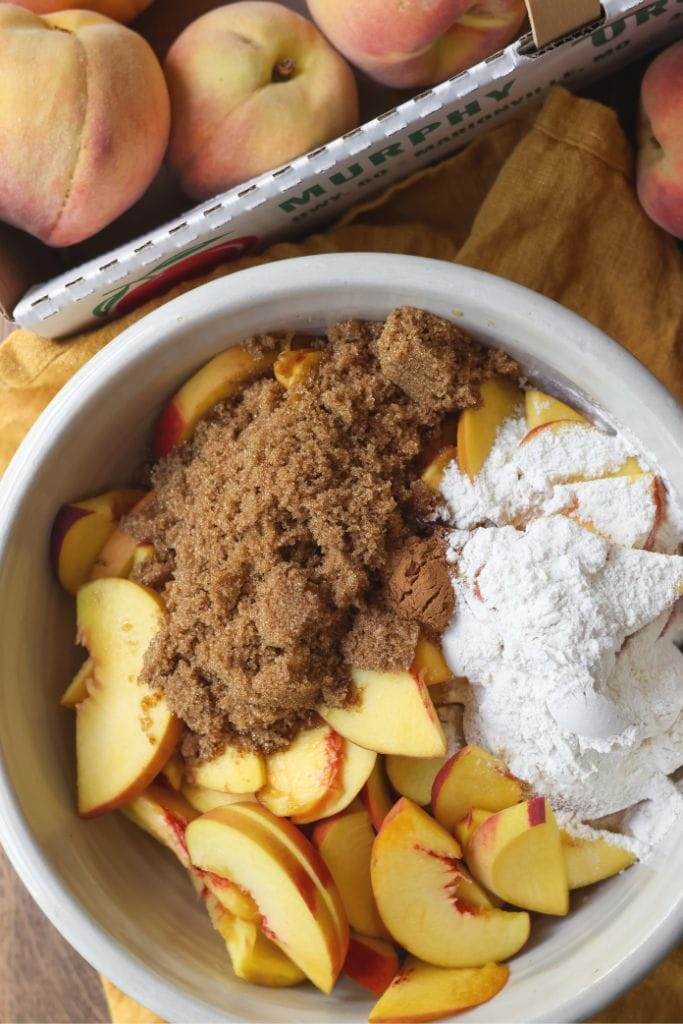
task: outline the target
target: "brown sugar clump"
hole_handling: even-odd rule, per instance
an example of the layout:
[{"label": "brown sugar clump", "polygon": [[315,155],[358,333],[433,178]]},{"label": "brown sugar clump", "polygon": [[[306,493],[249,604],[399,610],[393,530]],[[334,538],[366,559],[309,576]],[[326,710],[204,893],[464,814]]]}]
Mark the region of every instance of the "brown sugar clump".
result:
[{"label": "brown sugar clump", "polygon": [[347,662],[360,669],[379,670],[407,670],[413,662],[419,631],[419,625],[409,617],[404,617],[389,609],[369,605],[360,609],[350,630],[342,642],[342,652]]},{"label": "brown sugar clump", "polygon": [[484,379],[493,375],[518,377],[519,369],[516,363],[502,351],[486,348],[472,341],[452,323],[424,311],[410,307],[400,307],[389,315],[377,340],[377,350],[382,373],[419,404],[441,412],[446,412],[479,404],[479,386]]},{"label": "brown sugar clump", "polygon": [[[155,498],[127,518],[123,528],[154,545],[156,557],[138,568],[138,578],[160,590],[167,605],[167,621],[147,652],[143,678],[165,694],[170,706],[185,722],[184,756],[201,759],[215,755],[228,740],[268,752],[286,745],[298,730],[314,721],[319,703],[342,704],[350,697],[349,662],[382,670],[410,665],[421,619],[404,605],[388,605],[384,570],[416,529],[427,535],[433,528],[419,513],[429,507],[416,480],[418,455],[440,424],[445,406],[461,401],[453,367],[467,380],[465,405],[477,399],[473,378],[481,379],[486,362],[481,349],[444,322],[417,311],[397,311],[384,325],[351,321],[333,326],[326,342],[314,341],[324,356],[309,376],[287,392],[271,378],[256,381],[213,409],[199,424],[193,438],[155,466],[150,476]],[[398,382],[383,367],[395,367],[412,351],[416,359],[408,360]],[[251,343],[261,348],[283,343],[266,337]],[[434,373],[436,399],[429,399],[428,373]]]}]

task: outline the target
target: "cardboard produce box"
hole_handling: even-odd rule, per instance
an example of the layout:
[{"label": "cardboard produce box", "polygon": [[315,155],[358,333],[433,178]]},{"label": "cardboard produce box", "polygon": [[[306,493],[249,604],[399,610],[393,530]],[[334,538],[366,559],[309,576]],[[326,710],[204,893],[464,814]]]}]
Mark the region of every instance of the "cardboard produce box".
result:
[{"label": "cardboard produce box", "polygon": [[[62,337],[93,322],[128,311],[178,281],[277,240],[293,238],[334,219],[353,204],[453,152],[484,131],[514,116],[522,106],[538,99],[552,84],[582,85],[683,34],[683,0],[580,0],[528,0],[535,34],[527,33],[503,50],[441,84],[406,99],[406,94],[375,85],[360,76],[361,110],[368,120],[345,136],[190,209],[168,173],[163,169],[146,195],[119,220],[93,238],[67,250],[52,250],[14,229],[0,226],[0,304],[18,323],[48,337]],[[133,26],[150,40],[160,57],[185,25],[220,1],[159,0]],[[579,24],[578,28],[543,46],[558,31]],[[304,0],[292,0],[287,5],[304,13]]]}]

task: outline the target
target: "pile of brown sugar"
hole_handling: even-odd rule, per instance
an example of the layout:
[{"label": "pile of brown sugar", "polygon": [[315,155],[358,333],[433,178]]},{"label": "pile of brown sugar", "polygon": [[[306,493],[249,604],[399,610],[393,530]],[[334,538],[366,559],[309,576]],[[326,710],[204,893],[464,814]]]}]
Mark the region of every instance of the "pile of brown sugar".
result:
[{"label": "pile of brown sugar", "polygon": [[[450,614],[443,542],[429,521],[430,496],[419,480],[418,458],[449,412],[478,403],[480,382],[492,375],[518,376],[518,366],[503,353],[483,348],[447,322],[417,309],[396,309],[384,323],[343,322],[315,343],[324,356],[307,378],[287,392],[272,378],[258,380],[215,408],[199,425],[193,439],[159,462],[152,471],[153,500],[126,521],[125,529],[156,547],[156,560],[141,566],[137,579],[162,591],[168,610],[167,622],[147,652],[145,680],[161,690],[187,727],[182,749],[185,757],[203,759],[217,754],[228,740],[268,752],[285,745],[301,727],[315,720],[315,708],[322,702],[341,704],[350,698],[349,664],[381,670],[410,667],[419,628],[439,632]],[[253,339],[252,347],[273,347],[282,343],[276,337]],[[424,585],[418,581],[421,563],[428,567]]]}]

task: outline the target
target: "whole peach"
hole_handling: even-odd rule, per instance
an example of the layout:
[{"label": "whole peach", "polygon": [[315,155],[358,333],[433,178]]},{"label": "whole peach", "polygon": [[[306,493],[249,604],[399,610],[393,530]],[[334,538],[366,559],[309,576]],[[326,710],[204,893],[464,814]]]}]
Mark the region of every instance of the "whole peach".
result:
[{"label": "whole peach", "polygon": [[398,88],[411,88],[435,84],[469,67],[500,49],[516,36],[526,16],[525,0],[307,0],[310,13],[322,31],[337,49],[353,64],[381,83]]},{"label": "whole peach", "polygon": [[13,0],[14,3],[25,8],[34,13],[40,15],[49,14],[74,8],[88,10],[99,13],[119,22],[126,23],[131,21],[151,4],[154,0]]},{"label": "whole peach", "polygon": [[88,11],[72,10],[42,17],[11,4],[0,5],[0,218],[55,246],[70,245],[96,233],[136,201],[156,174],[164,155],[169,131],[169,100],[162,70],[150,47],[139,35],[102,15]]},{"label": "whole peach", "polygon": [[289,160],[348,131],[359,123],[357,92],[352,71],[311,22],[280,4],[248,0],[221,7],[197,19],[179,36],[167,54],[165,66],[172,104],[172,128],[169,158],[185,191],[194,198],[207,198]]},{"label": "whole peach", "polygon": [[642,81],[637,170],[637,189],[641,204],[650,218],[674,236],[683,239],[683,39],[662,52],[649,66]]}]

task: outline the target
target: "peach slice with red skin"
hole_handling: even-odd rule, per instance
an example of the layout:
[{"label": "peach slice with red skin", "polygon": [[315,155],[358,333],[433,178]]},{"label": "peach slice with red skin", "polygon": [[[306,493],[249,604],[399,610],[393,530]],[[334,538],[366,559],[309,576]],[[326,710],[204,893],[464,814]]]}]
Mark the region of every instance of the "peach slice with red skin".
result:
[{"label": "peach slice with red skin", "polygon": [[446,754],[446,742],[443,730],[425,684],[409,672],[377,672],[352,668],[351,673],[356,702],[344,707],[322,707],[318,709],[322,718],[344,737],[361,746],[378,752],[403,754],[418,757],[437,757]]},{"label": "peach slice with red skin", "polygon": [[129,819],[172,851],[184,867],[191,871],[197,881],[194,888],[206,890],[225,912],[247,921],[259,921],[259,911],[252,899],[231,881],[194,868],[190,863],[185,836],[188,824],[200,815],[181,794],[170,792],[162,786],[153,784],[142,794],[120,809]]},{"label": "peach slice with red skin", "polygon": [[339,790],[344,747],[343,739],[329,725],[322,725],[298,733],[287,748],[269,756],[266,763],[266,785],[256,793],[258,800],[276,815],[283,817],[295,815],[309,815],[314,817],[316,812],[332,794]]},{"label": "peach slice with red skin", "polygon": [[121,810],[126,817],[172,851],[186,869],[191,867],[185,839],[185,835],[188,824],[197,817],[197,813],[181,795],[170,791],[161,786],[152,784],[144,792],[127,804],[122,806]]},{"label": "peach slice with red skin", "polygon": [[464,852],[467,860],[467,851],[472,837],[474,833],[494,812],[484,810],[480,808],[472,808],[455,826],[453,832]]},{"label": "peach slice with red skin", "polygon": [[206,889],[223,909],[233,916],[245,921],[254,922],[260,922],[260,914],[259,909],[252,897],[233,881],[220,875],[194,867],[193,871],[201,880]]},{"label": "peach slice with red skin", "polygon": [[498,431],[502,424],[518,410],[523,401],[523,392],[510,381],[502,378],[492,378],[483,382],[481,386],[481,402],[479,406],[465,409],[461,414],[458,424],[457,443],[457,459],[461,471],[471,477],[477,476],[487,459],[495,442]]},{"label": "peach slice with red skin", "polygon": [[529,389],[524,392],[526,420],[529,431],[545,424],[557,421],[573,421],[587,423],[587,418],[570,406],[560,400],[537,389]]},{"label": "peach slice with red skin", "polygon": [[169,453],[173,448],[191,437],[198,422],[214,405],[236,393],[240,387],[271,370],[277,356],[277,352],[266,352],[256,357],[241,346],[234,346],[214,357],[200,369],[182,386],[163,411],[156,425],[152,445],[154,458],[158,460]]},{"label": "peach slice with red skin", "polygon": [[381,996],[391,983],[399,969],[399,960],[395,947],[387,941],[351,932],[348,951],[344,967],[345,974],[375,996]]},{"label": "peach slice with red skin", "polygon": [[51,555],[54,568],[61,584],[68,593],[75,595],[81,585],[88,580],[100,552],[113,531],[119,518],[128,512],[144,495],[143,491],[131,489],[119,489],[109,491],[90,499],[63,505],[55,517],[51,535]]},{"label": "peach slice with red skin", "polygon": [[[95,579],[112,577],[128,578],[134,566],[150,556],[149,549],[154,553],[153,545],[142,542],[117,527],[111,533],[103,545],[90,573],[89,579]],[[154,496],[153,491],[149,491],[135,504],[133,511],[139,511],[151,502]]]},{"label": "peach slice with red skin", "polygon": [[[599,434],[597,428],[584,419],[566,418],[542,423],[527,432],[518,444],[523,445],[527,444],[544,432],[548,431],[559,433],[569,429],[589,430]],[[554,482],[582,482],[591,479],[603,479],[618,476],[626,476],[632,478],[640,477],[645,472],[636,456],[629,456],[622,465],[613,470],[604,470],[591,477],[587,477],[581,474],[570,474]]]},{"label": "peach slice with red skin", "polygon": [[374,829],[378,833],[394,802],[388,786],[382,758],[377,758],[375,765],[365,785],[360,793],[360,801],[367,811]]},{"label": "peach slice with red skin", "polygon": [[241,918],[229,912],[210,892],[205,890],[202,895],[212,925],[224,940],[236,977],[252,984],[269,987],[290,987],[306,980],[306,975],[286,955],[278,946],[265,936],[256,922]]},{"label": "peach slice with red skin", "polygon": [[332,918],[335,921],[341,944],[345,948],[348,942],[349,929],[348,920],[342,901],[328,868],[316,849],[296,826],[287,819],[278,818],[258,803],[242,804],[235,809],[246,818],[256,821],[259,825],[274,833],[279,842],[282,842],[316,883],[322,878],[324,884],[322,896]]},{"label": "peach slice with red skin", "polygon": [[516,906],[541,913],[559,916],[565,916],[569,910],[567,872],[559,831],[549,802],[540,796],[492,814],[473,832],[467,848],[468,865],[475,878],[484,886],[500,898]]},{"label": "peach slice with red skin", "polygon": [[509,967],[492,962],[476,968],[448,968],[436,967],[409,956],[402,968],[370,1013],[369,1024],[414,1024],[441,1019],[485,1003],[500,992],[509,979]]},{"label": "peach slice with red skin", "polygon": [[256,792],[266,784],[266,771],[265,760],[258,753],[227,744],[223,752],[211,760],[187,767],[185,774],[187,782],[198,787],[235,794]]},{"label": "peach slice with red skin", "polygon": [[387,755],[385,763],[389,780],[396,792],[421,806],[426,806],[430,804],[434,780],[446,761],[446,757],[431,759],[405,757],[401,755]]},{"label": "peach slice with red skin", "polygon": [[494,960],[503,960],[515,954],[526,943],[529,933],[529,915],[524,912],[509,912],[493,908],[487,896],[462,865],[459,843],[424,811],[403,797],[388,814],[374,843],[371,862],[371,881],[380,916],[394,939],[416,957],[440,967],[477,967]]},{"label": "peach slice with red skin", "polygon": [[377,759],[377,754],[342,738],[342,751],[340,771],[337,785],[321,803],[305,813],[293,815],[292,820],[297,824],[306,824],[328,818],[345,810],[352,804],[365,785],[373,770]]},{"label": "peach slice with red skin", "polygon": [[570,890],[593,884],[619,873],[630,866],[636,861],[636,857],[628,850],[599,837],[594,839],[575,836],[563,829],[559,832],[567,873],[568,886]]},{"label": "peach slice with red skin", "polygon": [[191,823],[187,831],[187,844],[192,863],[203,870],[229,878],[250,894],[259,909],[263,930],[322,992],[330,992],[343,966],[348,946],[348,925],[344,928],[331,911],[326,893],[334,886],[316,852],[299,832],[295,842],[289,834],[298,830],[258,805],[235,804],[209,812]]},{"label": "peach slice with red skin", "polygon": [[375,834],[367,812],[361,808],[359,811],[343,813],[318,824],[313,831],[312,840],[332,875],[346,912],[350,927],[363,935],[379,938],[387,937],[387,933],[377,911],[370,878],[370,860]]},{"label": "peach slice with red skin", "polygon": [[523,801],[526,791],[524,784],[509,772],[503,762],[477,746],[468,745],[456,752],[443,766],[434,780],[432,792],[432,804],[434,816],[450,832],[473,806],[491,811],[497,811]]},{"label": "peach slice with red skin", "polygon": [[88,695],[76,708],[76,740],[79,814],[87,817],[103,813],[130,801],[140,794],[158,773],[171,755],[180,737],[181,723],[171,712],[163,696],[142,682],[140,676],[147,647],[164,622],[165,612],[163,601],[156,592],[127,580],[111,578],[91,582],[80,588],[77,598],[78,638],[87,648],[93,663],[93,673],[89,680]]}]

